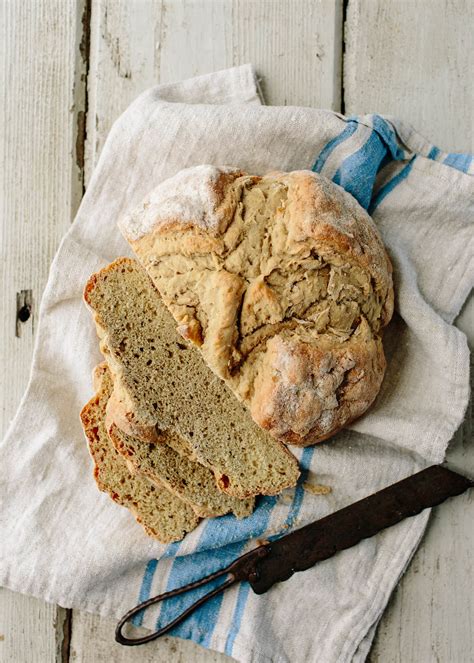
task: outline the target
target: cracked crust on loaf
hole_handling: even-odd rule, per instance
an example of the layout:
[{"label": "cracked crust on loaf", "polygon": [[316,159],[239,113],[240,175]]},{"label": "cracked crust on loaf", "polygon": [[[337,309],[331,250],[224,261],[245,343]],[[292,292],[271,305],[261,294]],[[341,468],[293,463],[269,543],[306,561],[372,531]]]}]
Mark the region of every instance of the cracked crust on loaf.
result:
[{"label": "cracked crust on loaf", "polygon": [[158,186],[134,212],[118,224],[152,279],[176,321],[178,333],[199,347],[208,365],[248,407],[255,421],[279,440],[304,446],[326,439],[366,411],[378,394],[386,366],[380,337],[393,312],[392,267],[379,234],[371,218],[346,191],[312,171],[274,172],[262,177],[248,175],[236,169],[200,166],[184,170]]}]

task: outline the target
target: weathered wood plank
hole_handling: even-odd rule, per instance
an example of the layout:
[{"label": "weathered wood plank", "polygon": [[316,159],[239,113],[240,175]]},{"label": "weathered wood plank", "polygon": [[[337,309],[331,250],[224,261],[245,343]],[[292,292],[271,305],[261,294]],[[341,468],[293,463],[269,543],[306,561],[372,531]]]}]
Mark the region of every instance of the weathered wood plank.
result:
[{"label": "weathered wood plank", "polygon": [[[3,167],[0,173],[3,194],[1,201],[0,285],[2,296],[0,303],[0,361],[8,382],[2,391],[2,408],[0,414],[0,434],[4,433],[24,390],[29,372],[37,311],[51,261],[61,238],[68,227],[82,194],[82,176],[79,157],[76,153],[76,132],[84,91],[84,82],[80,83],[80,64],[78,24],[81,25],[82,0],[72,3],[59,3],[51,1],[40,3],[1,2],[1,91],[0,111],[1,115],[0,150]],[[20,309],[24,304],[22,291],[28,291],[32,299],[30,316],[24,310],[17,335],[17,292]]]},{"label": "weathered wood plank", "polygon": [[160,82],[169,82],[231,66],[252,62],[263,79],[262,86],[266,102],[272,105],[319,105],[330,108],[340,109],[340,77],[342,2],[331,0],[263,0],[257,3],[246,0],[224,0],[220,2],[209,0],[168,0],[164,2],[160,26],[160,38],[158,44]]},{"label": "weathered wood plank", "polygon": [[289,105],[310,106],[340,110],[341,96],[342,22],[342,0],[296,0],[252,2],[248,0],[235,0],[233,8],[233,25],[232,44],[234,65],[252,62],[263,79],[262,86],[266,102],[271,105]]},{"label": "weathered wood plank", "polygon": [[133,3],[110,0],[98,0],[92,5],[92,42],[89,84],[89,110],[87,122],[86,177],[88,179],[113,121],[141,91],[158,83],[166,83],[252,61],[262,79],[266,101],[271,104],[311,105],[339,109],[342,42],[342,0],[218,0],[143,0]]},{"label": "weathered wood plank", "polygon": [[349,0],[345,33],[344,86],[345,111],[349,113],[376,112],[395,115],[410,123],[445,151],[471,151],[474,144],[472,77],[474,58],[471,46],[474,26],[474,2],[467,0]]},{"label": "weathered wood plank", "polygon": [[[115,621],[87,613],[79,613],[75,610],[74,614],[70,655],[70,663],[153,663],[159,662],[186,663],[230,663],[233,659],[219,653],[206,650],[192,642],[166,636],[143,647],[134,648],[124,647],[115,643],[114,638]],[[145,629],[139,629],[145,634]]]},{"label": "weathered wood plank", "polygon": [[66,610],[31,597],[11,592],[6,589],[0,588],[0,662],[5,663],[62,663],[62,649],[64,626]]},{"label": "weathered wood plank", "polygon": [[[474,4],[463,0],[402,0],[395,2],[380,0],[349,0],[345,31],[344,87],[345,111],[349,113],[379,112],[402,117],[443,149],[465,151],[472,149],[473,139],[472,52],[467,47],[471,40]],[[410,567],[400,583],[380,624],[370,658],[371,663],[440,662],[466,663],[471,660],[474,647],[474,601],[471,589],[474,582],[474,569],[471,552],[474,545],[474,531],[472,527],[472,495],[468,494],[447,503],[434,514],[426,536]],[[449,455],[453,459],[465,459],[466,467],[473,451],[469,422],[464,424],[464,435],[458,434]],[[465,308],[459,322],[464,331],[472,330],[472,302]]]},{"label": "weathered wood plank", "polygon": [[[0,437],[4,433],[18,405],[28,379],[39,303],[52,258],[62,236],[69,225],[82,195],[82,174],[81,157],[76,148],[78,125],[84,113],[85,65],[81,55],[82,21],[85,0],[56,1],[46,0],[40,3],[2,2],[0,6],[0,154],[1,161],[0,272],[0,361],[4,378],[0,384]],[[32,598],[0,590],[0,662],[48,663],[61,660],[62,632],[66,611]]]}]

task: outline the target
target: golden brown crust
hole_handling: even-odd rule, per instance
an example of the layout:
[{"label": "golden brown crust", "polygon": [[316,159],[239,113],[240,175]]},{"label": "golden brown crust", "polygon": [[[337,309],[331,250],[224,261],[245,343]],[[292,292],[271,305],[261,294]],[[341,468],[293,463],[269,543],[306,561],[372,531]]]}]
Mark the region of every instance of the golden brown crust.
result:
[{"label": "golden brown crust", "polygon": [[[355,200],[340,187],[313,172],[272,173],[260,178],[236,171],[234,179],[226,172],[211,181],[201,180],[207,171],[196,170],[194,185],[190,168],[186,175],[185,208],[199,210],[199,200],[193,197],[196,191],[219,189],[219,205],[213,218],[206,207],[206,224],[198,220],[204,216],[198,211],[195,224],[175,212],[167,217],[165,208],[147,208],[146,203],[119,225],[177,321],[180,333],[199,347],[209,365],[248,406],[256,422],[280,440],[303,446],[325,439],[368,409],[379,390],[385,367],[380,335],[393,313],[392,267],[374,222]],[[135,214],[140,214],[142,234],[129,235]],[[172,189],[172,178],[164,188]]]}]

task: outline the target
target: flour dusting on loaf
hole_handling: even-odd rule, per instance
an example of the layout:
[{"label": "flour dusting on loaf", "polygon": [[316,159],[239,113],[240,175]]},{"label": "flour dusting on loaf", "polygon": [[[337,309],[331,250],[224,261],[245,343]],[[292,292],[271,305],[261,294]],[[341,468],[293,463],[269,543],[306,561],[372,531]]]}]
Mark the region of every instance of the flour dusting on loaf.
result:
[{"label": "flour dusting on loaf", "polygon": [[219,168],[208,165],[202,165],[182,170],[173,177],[163,182],[153,190],[143,203],[130,215],[124,218],[119,224],[123,233],[132,240],[136,240],[148,233],[156,226],[171,219],[177,220],[184,223],[194,223],[204,228],[216,227],[220,218],[218,210],[223,196],[223,178],[228,175],[228,181],[235,179],[241,173],[234,168],[228,167]]},{"label": "flour dusting on loaf", "polygon": [[[390,262],[377,229],[367,212],[345,190],[312,171],[273,172],[262,177],[203,166],[181,172],[154,190],[168,192],[165,196],[152,192],[145,203],[119,225],[176,320],[178,333],[198,346],[209,366],[249,408],[255,421],[279,440],[303,446],[325,439],[365,412],[378,394],[385,370],[382,334],[393,313],[393,291]],[[189,191],[207,192],[198,198],[202,203],[193,207],[189,202]],[[146,204],[146,223],[138,222]]]}]

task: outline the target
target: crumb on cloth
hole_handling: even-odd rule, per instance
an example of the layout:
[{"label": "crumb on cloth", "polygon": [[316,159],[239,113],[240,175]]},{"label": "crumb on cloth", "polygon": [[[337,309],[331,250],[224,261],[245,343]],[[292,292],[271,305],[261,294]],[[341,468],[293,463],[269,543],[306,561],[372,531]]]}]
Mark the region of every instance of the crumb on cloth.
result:
[{"label": "crumb on cloth", "polygon": [[266,545],[270,543],[270,542],[268,539],[264,538],[265,539],[259,538],[258,537],[255,541],[256,545],[259,546]]},{"label": "crumb on cloth", "polygon": [[295,495],[295,489],[287,489],[280,494],[279,499],[279,500],[282,504],[289,505],[293,503]]},{"label": "crumb on cloth", "polygon": [[307,481],[303,483],[303,489],[308,492],[314,495],[326,495],[332,492],[332,488],[333,487],[321,484],[313,483]]}]

